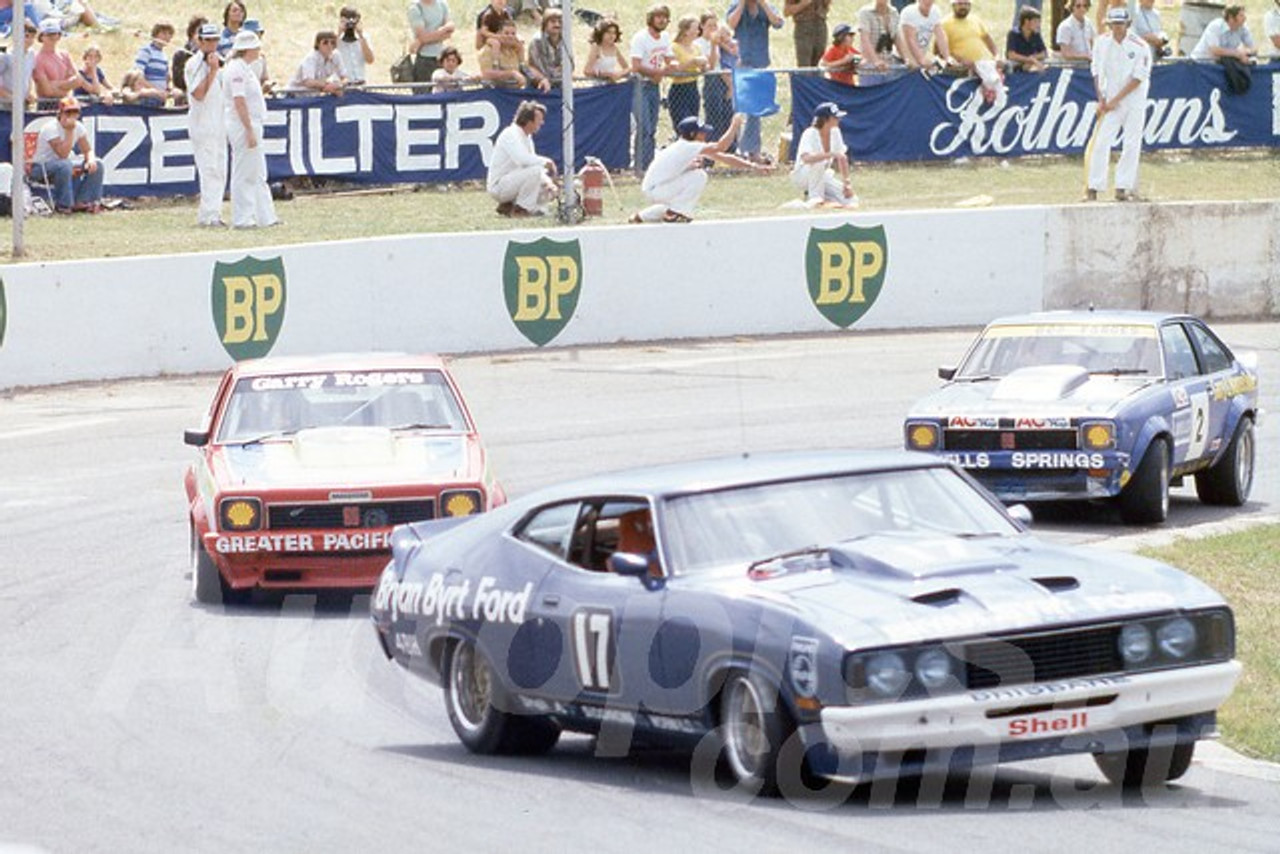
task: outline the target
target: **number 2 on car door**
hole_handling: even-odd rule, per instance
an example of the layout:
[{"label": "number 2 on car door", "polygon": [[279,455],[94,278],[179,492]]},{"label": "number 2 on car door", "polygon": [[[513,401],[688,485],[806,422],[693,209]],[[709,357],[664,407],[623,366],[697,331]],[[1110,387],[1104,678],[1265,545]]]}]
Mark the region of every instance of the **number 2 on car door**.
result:
[{"label": "number 2 on car door", "polygon": [[605,611],[581,610],[573,614],[572,625],[574,655],[579,682],[585,690],[604,692],[609,691],[612,635],[611,626],[613,613]]},{"label": "number 2 on car door", "polygon": [[1209,398],[1207,393],[1202,392],[1190,395],[1192,414],[1192,430],[1186,460],[1192,460],[1197,459],[1204,455],[1208,437]]}]

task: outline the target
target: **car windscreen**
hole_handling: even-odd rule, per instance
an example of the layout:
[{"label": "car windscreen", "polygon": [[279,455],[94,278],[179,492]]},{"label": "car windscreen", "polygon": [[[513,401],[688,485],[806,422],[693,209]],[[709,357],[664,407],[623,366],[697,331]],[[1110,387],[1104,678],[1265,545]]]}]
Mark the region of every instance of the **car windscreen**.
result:
[{"label": "car windscreen", "polygon": [[676,574],[694,573],[733,564],[744,565],[795,550],[821,548],[846,540],[878,533],[921,532],[937,535],[974,536],[1013,535],[1020,529],[971,482],[950,468],[940,467],[869,472],[754,485],[668,499],[663,512],[662,536]]},{"label": "car windscreen", "polygon": [[274,435],[288,435],[307,428],[346,426],[383,427],[393,429],[433,429],[459,431],[468,429],[463,411],[443,373],[435,370],[392,370],[384,371],[321,372],[249,377],[238,379],[219,423],[217,441],[224,443],[244,442]]},{"label": "car windscreen", "polygon": [[1091,373],[1110,373],[1155,378],[1161,376],[1160,350],[1156,331],[1153,326],[1134,324],[1023,324],[994,326],[987,328],[957,373],[957,379],[1002,378],[1018,368],[1052,365],[1071,365],[1083,368]]}]

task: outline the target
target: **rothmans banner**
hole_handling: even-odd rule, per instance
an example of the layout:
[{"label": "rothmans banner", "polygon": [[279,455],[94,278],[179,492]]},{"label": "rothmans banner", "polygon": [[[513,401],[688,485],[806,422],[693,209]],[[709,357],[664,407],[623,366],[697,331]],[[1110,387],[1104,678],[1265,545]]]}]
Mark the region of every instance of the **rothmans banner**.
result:
[{"label": "rothmans banner", "polygon": [[[1061,67],[1037,74],[1012,74],[1007,79],[1007,98],[992,104],[984,103],[977,80],[910,74],[878,87],[850,87],[810,76],[794,76],[791,83],[793,103],[793,139],[798,140],[819,102],[835,101],[848,111],[840,125],[852,155],[858,160],[879,161],[931,160],[987,156],[1010,157],[1052,154],[1078,154],[1084,151],[1096,118],[1093,84],[1087,67]],[[1147,149],[1174,148],[1207,149],[1280,146],[1280,63],[1254,67],[1251,90],[1241,96],[1228,92],[1221,66],[1212,63],[1176,62],[1154,68],[1145,118],[1144,145]]]},{"label": "rothmans banner", "polygon": [[[270,100],[265,143],[270,177],[317,176],[371,184],[454,182],[484,178],[496,135],[511,119],[520,101],[533,95],[548,106],[547,121],[535,140],[540,153],[561,160],[561,96],[495,89],[421,96],[353,92],[341,97],[294,97]],[[850,87],[802,74],[791,77],[793,136],[797,141],[818,103],[833,99],[849,112],[840,125],[855,159],[867,161],[945,160],[960,157],[1078,154],[1084,150],[1095,120],[1094,90],[1086,67],[1009,76],[1007,98],[990,105],[983,102],[975,80],[910,74],[878,87]],[[1252,89],[1244,95],[1228,94],[1220,65],[1179,62],[1154,68],[1144,139],[1145,147],[1207,149],[1280,146],[1280,63],[1254,67]],[[116,196],[193,194],[197,188],[185,112],[140,107],[92,105],[82,116],[105,168],[105,193]],[[629,164],[631,85],[611,85],[575,89],[575,142],[577,166],[592,155],[616,170]],[[8,160],[11,114],[0,111],[0,157]],[[27,123],[28,134],[49,116],[33,116]]]},{"label": "rothmans banner", "polygon": [[[533,97],[547,105],[547,121],[534,140],[539,153],[561,161],[561,95],[503,90],[480,90],[472,92],[411,96],[352,92],[343,96],[291,97],[270,100],[264,142],[271,181],[294,176],[320,176],[371,184],[452,182],[484,178],[497,134],[510,122],[520,101]],[[106,195],[130,197],[196,193],[197,186],[185,112],[137,106],[87,106],[82,117],[105,169],[104,188]],[[626,167],[629,161],[631,86],[611,85],[575,89],[575,150],[579,167],[587,155],[598,157],[610,168]],[[11,113],[0,113],[1,155],[9,161]],[[25,127],[29,134],[48,116],[32,116]]]}]

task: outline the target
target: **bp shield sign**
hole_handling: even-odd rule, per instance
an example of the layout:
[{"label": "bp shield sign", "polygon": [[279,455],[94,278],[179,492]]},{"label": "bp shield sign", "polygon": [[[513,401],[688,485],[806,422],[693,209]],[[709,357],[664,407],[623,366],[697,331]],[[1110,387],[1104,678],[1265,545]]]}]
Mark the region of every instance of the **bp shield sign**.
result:
[{"label": "bp shield sign", "polygon": [[578,303],[582,280],[581,250],[578,240],[562,242],[541,238],[530,243],[509,241],[503,263],[503,292],[508,313],[519,332],[537,346],[543,346],[555,338],[571,319]]},{"label": "bp shield sign", "polygon": [[879,296],[884,282],[888,259],[886,235],[883,226],[863,228],[849,224],[833,229],[810,228],[805,257],[807,283],[811,300],[817,310],[830,322],[842,328],[847,328],[864,316]]},{"label": "bp shield sign", "polygon": [[213,269],[211,303],[215,330],[226,352],[236,361],[266,356],[276,341],[283,323],[286,301],[286,277],[282,258],[260,259],[247,256],[241,260],[230,263],[217,262]]}]

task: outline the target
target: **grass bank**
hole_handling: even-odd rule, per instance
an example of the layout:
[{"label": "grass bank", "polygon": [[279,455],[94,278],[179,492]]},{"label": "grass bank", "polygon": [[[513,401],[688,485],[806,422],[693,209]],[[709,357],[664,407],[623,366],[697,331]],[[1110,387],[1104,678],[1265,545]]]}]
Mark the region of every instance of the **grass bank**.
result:
[{"label": "grass bank", "polygon": [[1144,550],[1142,554],[1176,565],[1210,584],[1225,597],[1235,613],[1237,632],[1237,654],[1244,664],[1243,678],[1219,714],[1225,743],[1244,754],[1273,761],[1280,760],[1280,585],[1280,525],[1270,525],[1238,533],[1195,540],[1181,539],[1166,547]]}]

